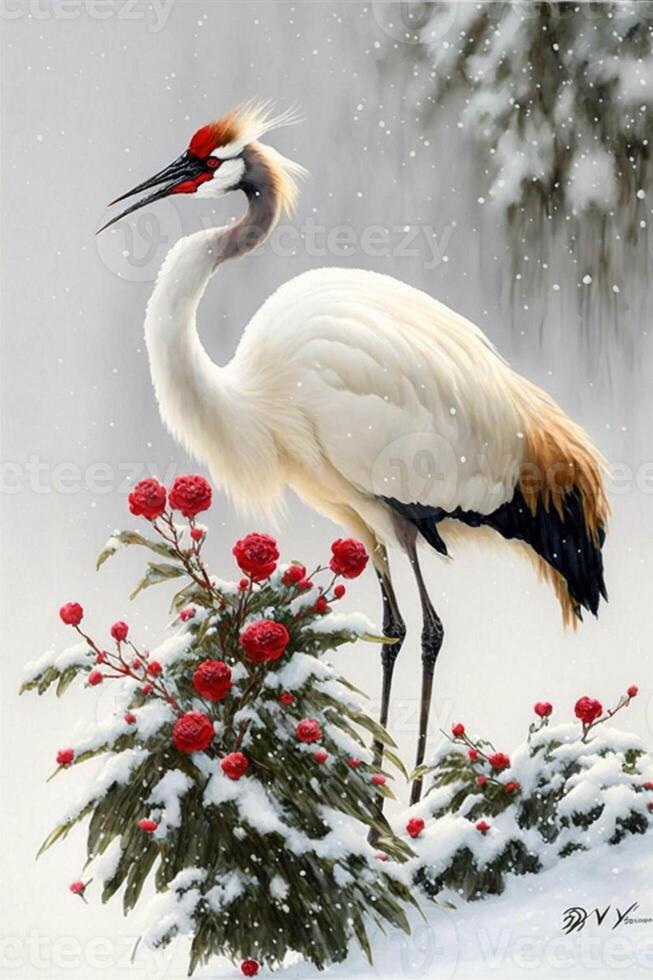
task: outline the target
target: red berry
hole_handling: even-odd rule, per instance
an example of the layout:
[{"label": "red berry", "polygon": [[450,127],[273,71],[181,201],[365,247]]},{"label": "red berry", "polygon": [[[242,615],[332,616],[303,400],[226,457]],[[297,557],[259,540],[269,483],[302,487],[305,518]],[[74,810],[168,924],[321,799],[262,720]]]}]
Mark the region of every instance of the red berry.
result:
[{"label": "red berry", "polygon": [[510,766],[510,760],[508,756],[503,753],[499,752],[489,756],[488,760],[492,768],[497,771],[502,771]]},{"label": "red berry", "polygon": [[75,602],[68,602],[61,607],[59,613],[60,617],[64,624],[73,626],[77,626],[82,621],[83,615],[83,609],[81,605]]},{"label": "red berry", "polygon": [[385,853],[379,853],[376,855],[376,859],[382,862],[386,862],[388,859],[388,855]]},{"label": "red berry", "polygon": [[479,757],[478,751],[474,748],[470,748],[468,751],[468,757],[471,762],[476,762]]},{"label": "red berry", "polygon": [[329,564],[330,569],[335,573],[349,579],[357,578],[364,570],[368,562],[368,556],[364,545],[359,541],[352,539],[338,539],[331,544],[332,557]]},{"label": "red berry", "polygon": [[83,882],[78,880],[71,883],[69,889],[73,894],[78,895],[83,895],[85,890],[86,886]]},{"label": "red berry", "polygon": [[237,781],[244,776],[249,766],[249,762],[246,756],[240,752],[235,752],[226,756],[221,762],[221,769],[226,776],[233,781]]},{"label": "red berry", "polygon": [[99,651],[96,656],[95,661],[98,664],[102,664],[107,662],[108,658],[108,653],[105,651]]},{"label": "red berry", "polygon": [[240,578],[238,585],[239,591],[244,592],[249,588],[250,583],[250,579],[246,578]]},{"label": "red berry", "polygon": [[190,605],[184,608],[179,612],[179,617],[182,622],[186,622],[195,616],[196,610],[194,606]]},{"label": "red berry", "polygon": [[585,725],[589,725],[601,716],[603,709],[601,703],[596,699],[584,696],[577,701],[574,709],[576,717]]},{"label": "red berry", "polygon": [[270,576],[276,568],[279,557],[277,542],[270,536],[264,533],[252,532],[236,542],[232,551],[241,570],[250,576],[253,581],[260,581]]},{"label": "red berry", "polygon": [[140,689],[143,695],[147,696],[151,694],[153,690],[153,685],[149,682],[147,682],[142,685]]},{"label": "red berry", "polygon": [[73,748],[68,748],[59,750],[56,757],[57,764],[61,766],[65,766],[69,765],[73,762],[75,755]]},{"label": "red berry", "polygon": [[346,588],[343,584],[339,584],[334,587],[333,594],[334,592],[334,598],[339,600],[339,599],[343,598],[346,593]]},{"label": "red berry", "polygon": [[327,761],[328,757],[329,757],[327,752],[323,750],[320,750],[314,754],[314,758],[317,763],[322,764]]},{"label": "red berry", "polygon": [[636,685],[632,685],[628,687],[627,692],[629,698],[632,698],[638,695],[638,688]]},{"label": "red berry", "polygon": [[156,830],[158,826],[157,822],[149,818],[145,818],[138,821],[138,825],[141,830],[147,833],[152,833]]},{"label": "red berry", "polygon": [[485,834],[491,829],[489,824],[485,820],[481,820],[476,823],[476,828],[480,833]]},{"label": "red berry", "polygon": [[150,520],[154,519],[162,515],[165,510],[167,494],[164,486],[157,480],[153,478],[148,478],[137,483],[129,495],[128,500],[130,512],[135,516],[142,516]]},{"label": "red berry", "polygon": [[193,527],[190,532],[191,539],[196,542],[202,541],[206,534],[205,530],[203,528]]},{"label": "red berry", "polygon": [[552,704],[548,702],[537,702],[534,706],[533,710],[538,716],[543,718],[550,716],[553,710]]},{"label": "red berry", "polygon": [[259,971],[259,964],[254,960],[245,960],[241,965],[241,971],[245,977],[253,977],[257,975]]},{"label": "red berry", "polygon": [[112,637],[118,642],[122,642],[126,640],[129,630],[128,624],[123,621],[118,621],[112,625],[110,632]]},{"label": "red berry", "polygon": [[349,759],[348,760],[348,764],[350,768],[355,769],[361,766],[361,760],[357,758],[351,758]]},{"label": "red berry", "polygon": [[227,664],[218,660],[206,660],[199,665],[193,674],[193,685],[202,698],[211,702],[216,702],[224,700],[232,689],[232,679],[231,670]]},{"label": "red berry", "polygon": [[306,570],[304,566],[300,564],[293,563],[286,568],[282,576],[282,583],[286,586],[291,586],[299,584],[306,577]]},{"label": "red berry", "polygon": [[130,725],[136,723],[137,719],[135,715],[131,712],[127,712],[124,717],[124,722]]},{"label": "red berry", "polygon": [[514,781],[510,781],[504,785],[504,791],[509,794],[516,792],[519,788],[519,784]]},{"label": "red berry", "polygon": [[282,691],[279,696],[279,703],[285,706],[291,706],[295,704],[295,698],[290,692],[286,691]]},{"label": "red berry", "polygon": [[647,790],[653,790],[653,781],[648,781],[644,783],[643,784],[643,788]]},{"label": "red berry", "polygon": [[178,510],[187,518],[194,518],[199,512],[207,510],[211,506],[212,498],[212,488],[206,479],[200,475],[184,475],[177,478],[170,489],[169,502],[172,509]]},{"label": "red berry", "polygon": [[476,782],[479,787],[484,787],[487,783],[487,776],[483,775],[480,775],[476,778]]},{"label": "red berry", "polygon": [[131,661],[131,669],[136,670],[142,668],[143,664],[140,657],[134,657]]},{"label": "red berry", "polygon": [[377,786],[382,786],[386,784],[386,777],[381,774],[373,774],[371,778],[371,783]]},{"label": "red berry", "polygon": [[146,669],[148,674],[154,677],[158,676],[162,673],[163,669],[162,665],[157,661],[155,660],[148,663]]},{"label": "red berry", "polygon": [[213,724],[205,714],[195,711],[191,711],[178,718],[173,727],[172,732],[173,741],[177,750],[183,753],[191,753],[205,750],[213,740],[215,734]]},{"label": "red berry", "polygon": [[87,680],[89,685],[96,686],[102,683],[104,676],[99,670],[94,670],[89,673]]},{"label": "red berry", "polygon": [[249,660],[255,663],[261,663],[278,659],[283,656],[290,639],[288,632],[285,626],[272,620],[262,619],[249,624],[240,634],[239,642]]},{"label": "red berry", "polygon": [[452,733],[455,738],[462,737],[465,733],[465,726],[461,723],[457,723],[452,725]]},{"label": "red berry", "polygon": [[298,741],[309,744],[318,741],[322,738],[322,730],[320,725],[315,719],[304,719],[297,724],[295,731],[295,736]]},{"label": "red berry", "polygon": [[327,611],[328,607],[327,601],[324,596],[319,596],[315,604],[315,612],[319,614],[323,614]]},{"label": "red berry", "polygon": [[418,838],[421,834],[425,827],[425,821],[420,818],[411,818],[406,825],[406,830],[409,836],[414,839]]}]

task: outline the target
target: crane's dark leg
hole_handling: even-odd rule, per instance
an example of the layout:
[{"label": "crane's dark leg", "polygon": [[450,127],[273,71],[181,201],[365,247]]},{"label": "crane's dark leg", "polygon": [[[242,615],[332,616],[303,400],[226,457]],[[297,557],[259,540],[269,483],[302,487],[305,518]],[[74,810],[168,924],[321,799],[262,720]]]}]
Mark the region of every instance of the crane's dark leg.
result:
[{"label": "crane's dark leg", "polygon": [[[383,673],[380,718],[381,725],[386,727],[388,723],[391,689],[395,663],[400,652],[406,633],[406,627],[399,610],[389,573],[386,569],[384,573],[377,571],[381,589],[383,604],[383,635],[394,639],[396,643],[382,645],[381,657]],[[379,742],[374,742],[375,763],[380,766],[383,755],[383,745]]]},{"label": "crane's dark leg", "polygon": [[[415,539],[406,543],[406,548],[413,570],[419,591],[423,620],[421,639],[422,657],[422,685],[416,767],[421,766],[425,757],[430,710],[436,661],[442,645],[444,634],[442,623],[433,607],[426,588],[418,560]],[[422,789],[422,780],[418,779],[413,782],[411,793],[411,805],[419,801]]]}]

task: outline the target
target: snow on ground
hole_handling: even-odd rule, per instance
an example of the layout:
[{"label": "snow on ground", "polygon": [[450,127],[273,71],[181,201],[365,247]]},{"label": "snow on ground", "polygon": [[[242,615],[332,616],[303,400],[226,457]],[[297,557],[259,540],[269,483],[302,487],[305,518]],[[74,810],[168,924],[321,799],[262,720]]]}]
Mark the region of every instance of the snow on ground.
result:
[{"label": "snow on ground", "polygon": [[[569,857],[548,871],[511,880],[504,895],[473,903],[462,903],[458,909],[439,908],[425,899],[422,905],[428,922],[413,914],[413,935],[409,937],[398,931],[386,936],[370,933],[375,963],[370,968],[361,952],[354,952],[345,962],[321,973],[303,961],[275,973],[279,980],[307,980],[318,976],[330,980],[421,978],[452,980],[499,978],[585,980],[589,977],[603,980],[644,975],[653,971],[653,848],[650,836],[631,839],[616,847],[603,846],[591,852]],[[562,927],[564,910],[574,906],[601,912],[610,907],[600,926],[593,914],[582,929],[566,936]],[[241,976],[230,966],[221,970],[209,969],[196,975],[203,979]],[[615,926],[618,908],[623,914],[633,903],[639,903],[621,925]]]}]

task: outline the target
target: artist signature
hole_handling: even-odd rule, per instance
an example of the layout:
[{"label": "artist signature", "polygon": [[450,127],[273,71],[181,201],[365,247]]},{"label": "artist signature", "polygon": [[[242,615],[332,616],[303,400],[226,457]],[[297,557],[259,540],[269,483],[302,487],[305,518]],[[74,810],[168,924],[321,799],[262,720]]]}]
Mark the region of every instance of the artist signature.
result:
[{"label": "artist signature", "polygon": [[633,902],[625,911],[609,905],[601,909],[595,908],[590,910],[579,906],[567,908],[563,913],[562,929],[568,935],[575,931],[580,932],[589,920],[595,920],[598,926],[609,925],[612,931],[623,924],[627,925],[649,923],[653,921],[651,917],[632,917],[635,910],[639,908],[639,902]]}]

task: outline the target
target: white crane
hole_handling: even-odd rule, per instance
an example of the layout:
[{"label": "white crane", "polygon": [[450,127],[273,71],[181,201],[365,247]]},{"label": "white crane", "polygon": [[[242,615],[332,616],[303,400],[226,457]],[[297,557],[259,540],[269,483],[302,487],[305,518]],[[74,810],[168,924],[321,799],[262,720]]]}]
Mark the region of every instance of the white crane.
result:
[{"label": "white crane", "polygon": [[[397,641],[382,648],[383,677],[381,723],[387,724],[393,670],[406,632],[389,575],[387,546],[399,545],[410,559],[422,606],[422,689],[417,765],[424,759],[435,664],[443,641],[443,627],[427,593],[417,556],[418,539],[447,556],[448,544],[470,534],[517,545],[557,593],[566,623],[581,617],[581,607],[596,613],[604,589],[601,551],[608,510],[603,483],[604,462],[584,432],[546,394],[508,367],[479,328],[421,291],[391,277],[357,269],[326,268],[304,273],[281,286],[262,306],[245,329],[235,355],[225,367],[212,363],[198,337],[195,312],[211,277],[226,259],[243,256],[266,238],[282,213],[293,210],[301,168],[258,140],[267,130],[292,121],[289,114],[273,117],[266,108],[249,103],[197,131],[179,159],[117,200],[157,187],[106,225],[162,197],[185,193],[214,198],[238,189],[247,196],[247,211],[237,224],[200,231],[178,241],[167,255],[147,309],[145,332],[152,377],[163,422],[192,455],[207,463],[215,482],[226,489],[238,508],[258,514],[279,505],[286,485],[318,511],[345,527],[367,545],[380,582],[384,607],[384,633]],[[420,799],[420,781],[413,786],[413,800]]]}]

